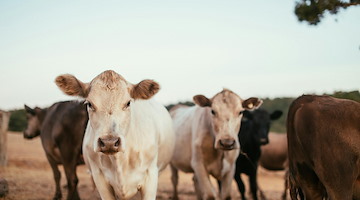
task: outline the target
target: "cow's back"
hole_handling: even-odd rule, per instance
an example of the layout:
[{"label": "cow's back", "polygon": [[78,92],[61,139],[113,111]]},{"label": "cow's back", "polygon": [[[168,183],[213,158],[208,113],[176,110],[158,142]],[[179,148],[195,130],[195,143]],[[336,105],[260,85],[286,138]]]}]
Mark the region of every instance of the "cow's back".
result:
[{"label": "cow's back", "polygon": [[41,130],[41,138],[44,149],[47,153],[51,154],[56,161],[61,164],[60,153],[59,148],[65,148],[72,149],[73,152],[81,152],[81,146],[88,118],[86,107],[83,102],[73,101],[66,101],[64,102],[59,102],[54,104],[48,108]]},{"label": "cow's back", "polygon": [[[342,193],[343,195],[351,193],[347,191],[353,187],[359,191],[360,167],[360,104],[354,101],[338,99],[326,96],[301,96],[292,103],[289,110],[287,126],[288,136],[288,145],[290,176],[290,182],[294,187],[305,188],[310,184],[317,187],[320,193],[325,196],[326,191],[331,195]],[[351,199],[343,196],[344,199]]]},{"label": "cow's back", "polygon": [[157,141],[157,144],[152,144],[158,146],[158,165],[159,171],[163,170],[171,160],[172,155],[174,150],[175,135],[170,115],[164,106],[157,102],[153,100],[136,100],[134,106],[132,107],[133,111],[133,115],[131,118],[131,123],[133,123],[132,129],[137,133],[139,137],[133,139],[139,140],[143,140],[146,142],[143,138],[149,137],[149,142],[153,141]]},{"label": "cow's back", "polygon": [[173,156],[172,163],[177,168],[185,172],[194,172],[191,166],[192,148],[192,143],[194,139],[192,133],[192,129],[195,129],[192,125],[193,123],[196,124],[195,119],[195,115],[197,106],[190,106],[192,107],[184,106],[177,106],[170,110],[170,113],[172,118],[175,131],[176,138],[175,149],[181,149],[181,151],[175,151]]}]

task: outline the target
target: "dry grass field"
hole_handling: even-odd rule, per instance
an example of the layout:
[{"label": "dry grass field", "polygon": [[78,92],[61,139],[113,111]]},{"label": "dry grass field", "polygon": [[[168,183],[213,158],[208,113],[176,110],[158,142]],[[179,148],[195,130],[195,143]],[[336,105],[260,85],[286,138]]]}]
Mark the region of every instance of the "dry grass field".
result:
[{"label": "dry grass field", "polygon": [[[21,133],[8,132],[8,165],[5,167],[0,167],[0,178],[5,178],[9,184],[9,191],[8,195],[0,200],[51,200],[55,192],[55,186],[51,169],[45,157],[41,144],[40,138],[36,138],[32,140],[25,140]],[[273,200],[280,199],[284,187],[283,172],[270,172],[260,168],[258,179],[259,185],[265,193],[268,200]],[[96,200],[100,198],[97,192],[93,187],[89,174],[87,174],[86,167],[84,165],[77,167],[77,172],[79,179],[78,189],[82,200]],[[196,199],[193,187],[191,174],[179,173],[179,187],[180,199],[187,200]],[[157,199],[171,199],[172,191],[172,186],[170,178],[170,170],[166,169],[160,176],[159,181],[158,194]],[[62,185],[63,199],[66,199],[66,179],[62,167],[60,167],[62,175],[61,184]],[[234,181],[233,186],[233,199],[241,199]],[[247,187],[247,177],[243,178]],[[246,195],[250,197],[251,194]]]}]

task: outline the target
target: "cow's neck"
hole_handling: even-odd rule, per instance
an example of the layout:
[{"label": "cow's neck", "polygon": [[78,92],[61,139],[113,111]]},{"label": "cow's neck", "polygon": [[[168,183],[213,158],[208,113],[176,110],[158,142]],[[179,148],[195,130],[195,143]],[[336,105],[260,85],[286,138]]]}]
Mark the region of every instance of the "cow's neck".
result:
[{"label": "cow's neck", "polygon": [[43,125],[43,120],[44,122],[47,112],[48,108],[44,108],[46,109],[42,109],[40,113],[38,115],[38,119],[41,126]]}]

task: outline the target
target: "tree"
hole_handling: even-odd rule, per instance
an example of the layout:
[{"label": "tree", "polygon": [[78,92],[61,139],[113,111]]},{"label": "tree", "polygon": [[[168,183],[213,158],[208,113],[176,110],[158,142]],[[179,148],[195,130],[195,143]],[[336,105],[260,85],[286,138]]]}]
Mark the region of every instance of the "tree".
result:
[{"label": "tree", "polygon": [[14,110],[10,111],[11,113],[9,125],[9,130],[12,131],[22,131],[26,128],[27,124],[27,122],[26,113],[24,109],[17,109],[19,110]]},{"label": "tree", "polygon": [[317,25],[321,20],[324,16],[324,12],[328,11],[331,14],[337,14],[341,8],[345,9],[351,6],[360,5],[360,0],[350,0],[346,1],[338,0],[299,0],[296,4],[295,9],[295,13],[298,18],[299,21],[306,21],[311,25]]}]

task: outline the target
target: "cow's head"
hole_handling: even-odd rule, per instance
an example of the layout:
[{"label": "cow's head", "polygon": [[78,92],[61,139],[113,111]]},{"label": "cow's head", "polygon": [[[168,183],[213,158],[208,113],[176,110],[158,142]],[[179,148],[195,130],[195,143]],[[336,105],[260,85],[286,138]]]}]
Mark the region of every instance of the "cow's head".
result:
[{"label": "cow's head", "polygon": [[224,89],[223,91],[215,95],[213,98],[209,99],[202,95],[198,95],[194,96],[194,102],[198,105],[202,107],[208,107],[208,114],[211,115],[212,123],[212,130],[215,137],[215,143],[214,145],[215,149],[232,150],[232,149],[241,148],[238,139],[238,134],[240,127],[240,123],[244,110],[252,110],[258,108],[262,103],[261,99],[255,98],[250,98],[246,100],[242,100],[239,96],[230,90]]},{"label": "cow's head", "polygon": [[42,124],[42,120],[45,114],[44,115],[45,110],[38,107],[36,107],[33,109],[29,107],[26,105],[24,105],[25,110],[27,119],[27,126],[23,133],[24,138],[31,139],[35,137],[40,135],[41,126]]},{"label": "cow's head", "polygon": [[132,110],[132,106],[136,100],[141,100],[148,99],[158,92],[159,88],[159,84],[151,80],[144,80],[135,85],[128,82],[121,76],[114,71],[108,70],[95,77],[90,83],[84,83],[80,81],[72,75],[67,74],[58,76],[55,81],[58,87],[66,94],[73,96],[77,96],[85,98],[88,110],[89,120],[88,129],[90,128],[95,139],[93,142],[95,152],[102,152],[106,154],[113,154],[124,150],[126,144],[125,137],[129,130]]},{"label": "cow's head", "polygon": [[264,145],[268,143],[269,142],[268,135],[269,134],[271,121],[280,118],[282,114],[282,111],[278,110],[277,110],[270,114],[265,110],[263,109],[256,109],[258,110],[250,111],[244,111],[242,120],[241,125],[241,134],[245,134],[246,140],[251,140],[256,144],[260,145]]}]

